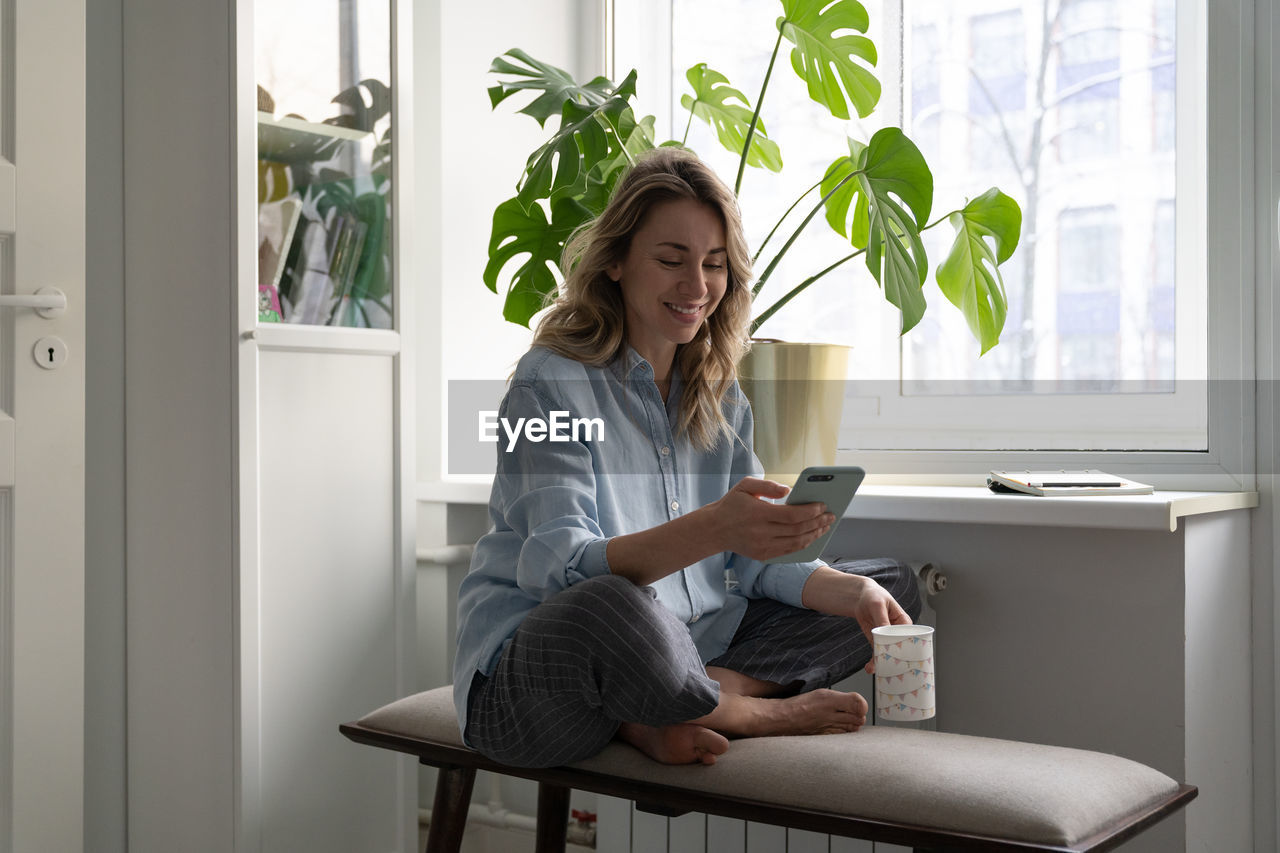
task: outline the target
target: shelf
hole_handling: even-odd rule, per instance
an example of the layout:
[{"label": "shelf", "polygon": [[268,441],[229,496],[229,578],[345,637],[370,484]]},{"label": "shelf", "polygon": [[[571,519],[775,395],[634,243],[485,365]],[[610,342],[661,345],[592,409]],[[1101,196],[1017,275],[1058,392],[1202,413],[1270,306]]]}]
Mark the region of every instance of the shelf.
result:
[{"label": "shelf", "polygon": [[1177,530],[1179,518],[1209,513],[1257,507],[1257,492],[1217,492],[1159,491],[1145,495],[1045,497],[993,493],[984,487],[961,487],[874,485],[858,490],[845,516],[873,520],[915,521],[1118,529]]},{"label": "shelf", "polygon": [[[870,520],[1121,529],[1177,531],[1179,518],[1258,506],[1257,492],[1216,492],[1160,491],[1146,495],[1065,497],[1059,498],[996,494],[983,487],[868,485],[858,490],[844,517]],[[423,503],[488,504],[492,479],[488,477],[452,477],[442,481],[418,484],[418,500]]]},{"label": "shelf", "polygon": [[368,131],[309,121],[291,117],[274,117],[268,113],[259,111],[258,116],[258,159],[285,163],[303,160],[314,159],[314,152],[320,148],[317,139],[330,143],[355,142],[372,138],[372,133]]},{"label": "shelf", "polygon": [[262,324],[242,334],[242,339],[256,342],[261,350],[320,352],[336,352],[367,355],[398,355],[401,348],[400,334],[391,330],[278,323],[274,324]]}]

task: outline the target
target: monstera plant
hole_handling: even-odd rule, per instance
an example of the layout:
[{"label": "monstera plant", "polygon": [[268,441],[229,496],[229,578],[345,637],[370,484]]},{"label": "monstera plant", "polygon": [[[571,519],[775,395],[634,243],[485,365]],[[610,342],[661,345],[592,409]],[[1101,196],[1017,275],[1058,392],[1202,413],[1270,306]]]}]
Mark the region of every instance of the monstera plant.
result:
[{"label": "monstera plant", "polygon": [[[829,226],[849,242],[852,251],[796,283],[782,297],[755,312],[752,333],[795,296],[838,267],[860,256],[887,300],[900,310],[902,334],[918,324],[926,309],[924,289],[930,265],[920,234],[945,222],[955,229],[955,240],[934,274],[941,292],[962,312],[983,353],[999,342],[1008,303],[999,266],[1013,254],[1020,236],[1021,211],[1014,199],[992,187],[933,220],[933,177],[925,158],[900,128],[886,127],[865,140],[850,139],[815,183],[783,215],[760,250],[807,198],[817,197],[799,224],[765,264],[752,288],[756,299],[798,236],[821,212]],[[525,326],[557,288],[562,248],[571,234],[602,211],[618,178],[640,153],[657,145],[654,117],[637,118],[633,108],[637,78],[635,70],[616,83],[601,76],[581,84],[564,71],[516,49],[495,59],[490,69],[500,81],[488,91],[493,107],[524,91],[537,93],[521,110],[545,127],[551,118],[559,121],[550,138],[530,155],[514,196],[496,208],[484,281],[494,293],[508,264],[521,260],[507,278],[504,317]],[[859,0],[782,0],[776,40],[755,106],[707,63],[698,63],[686,72],[691,89],[680,101],[690,116],[711,123],[721,144],[740,157],[734,189],[739,192],[747,165],[780,172],[783,160],[777,142],[769,137],[760,113],[783,41],[791,43],[790,66],[806,84],[809,97],[839,119],[870,116],[878,104],[881,86],[873,71],[878,53],[866,35],[870,19]]]}]

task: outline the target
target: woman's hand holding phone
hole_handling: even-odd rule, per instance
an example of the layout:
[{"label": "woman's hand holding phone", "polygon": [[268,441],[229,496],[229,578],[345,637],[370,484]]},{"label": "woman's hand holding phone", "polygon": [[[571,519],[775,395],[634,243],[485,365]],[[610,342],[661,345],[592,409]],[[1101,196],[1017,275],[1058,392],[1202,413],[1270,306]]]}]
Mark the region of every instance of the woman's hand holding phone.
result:
[{"label": "woman's hand holding phone", "polygon": [[733,486],[724,497],[706,507],[713,534],[724,546],[721,550],[730,551],[764,562],[803,549],[825,534],[836,520],[823,503],[775,504],[769,500],[784,498],[791,490],[783,483],[747,476]]}]

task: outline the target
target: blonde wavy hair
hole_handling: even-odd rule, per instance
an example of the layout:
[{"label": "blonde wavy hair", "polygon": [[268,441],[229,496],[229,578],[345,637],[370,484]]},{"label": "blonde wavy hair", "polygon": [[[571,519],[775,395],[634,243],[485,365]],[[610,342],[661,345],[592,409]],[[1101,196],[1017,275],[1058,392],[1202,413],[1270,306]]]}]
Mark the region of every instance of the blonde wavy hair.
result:
[{"label": "blonde wavy hair", "polygon": [[633,237],[655,205],[669,201],[689,199],[709,206],[719,214],[725,229],[728,281],[723,298],[689,343],[678,345],[675,360],[684,382],[676,435],[687,435],[694,446],[704,451],[715,446],[720,437],[735,435],[723,412],[723,402],[736,377],[737,362],[749,347],[751,260],[735,195],[691,150],[665,146],[644,154],[618,183],[602,215],[575,233],[566,244],[561,265],[567,277],[537,328],[533,342],[566,357],[595,366],[603,366],[622,356],[626,343],[626,320],[621,290],[606,271],[626,258]]}]

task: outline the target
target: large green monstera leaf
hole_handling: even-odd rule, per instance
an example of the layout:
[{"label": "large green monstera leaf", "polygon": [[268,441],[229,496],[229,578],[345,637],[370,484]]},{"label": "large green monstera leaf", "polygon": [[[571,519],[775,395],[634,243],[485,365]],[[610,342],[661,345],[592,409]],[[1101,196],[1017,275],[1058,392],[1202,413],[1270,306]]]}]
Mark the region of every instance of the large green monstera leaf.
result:
[{"label": "large green monstera leaf", "polygon": [[623,114],[630,111],[629,99],[634,96],[636,74],[633,70],[607,100],[595,106],[584,106],[568,100],[563,104],[559,128],[549,141],[539,148],[529,157],[525,175],[519,187],[517,197],[526,208],[544,197],[554,203],[561,198],[572,197],[585,191],[588,174],[599,162],[617,157],[624,149],[626,140],[620,136]]},{"label": "large green monstera leaf", "polygon": [[637,121],[628,107],[618,115],[615,130],[621,142],[616,151],[594,162],[584,172],[577,192],[550,200],[551,220],[546,215],[547,199],[534,199],[527,208],[518,196],[503,203],[495,211],[484,280],[489,289],[497,293],[498,277],[512,259],[527,256],[512,275],[503,308],[504,318],[526,326],[559,286],[556,275],[567,240],[580,227],[601,213],[626,167],[642,152],[654,147],[654,119],[651,115]]},{"label": "large green monstera leaf", "polygon": [[614,91],[613,83],[601,75],[585,84],[578,84],[568,72],[553,65],[537,60],[522,50],[514,49],[495,59],[488,70],[492,73],[512,75],[517,79],[501,81],[488,89],[492,107],[496,108],[506,98],[523,91],[538,90],[543,93],[518,111],[535,118],[542,127],[548,118],[561,113],[564,102],[568,100],[585,105],[598,105],[607,101]]},{"label": "large green monstera leaf", "polygon": [[[489,289],[497,292],[498,276],[514,257],[528,255],[527,259],[517,267],[509,285],[503,311],[506,319],[526,326],[557,288],[557,279],[553,271],[558,270],[566,242],[572,233],[602,212],[625,169],[641,152],[654,147],[654,117],[649,116],[637,121],[631,108],[624,108],[609,131],[620,141],[591,162],[584,158],[580,165],[580,178],[574,191],[563,193],[548,200],[546,196],[532,198],[527,207],[519,195],[503,203],[495,211],[484,280]],[[552,214],[549,222],[545,213],[548,207]]]},{"label": "large green monstera leaf", "polygon": [[618,86],[602,76],[579,85],[567,71],[536,59],[519,49],[514,49],[493,60],[489,71],[509,76],[489,89],[491,105],[495,107],[516,93],[533,91],[542,93],[519,111],[531,116],[542,125],[553,115],[560,115],[560,124],[550,139],[531,154],[519,185],[517,197],[526,211],[541,198],[553,203],[563,198],[578,197],[590,191],[591,174],[600,163],[626,157],[624,150],[636,122],[630,115],[630,101],[635,95],[636,72],[632,71]]},{"label": "large green monstera leaf", "polygon": [[993,187],[950,215],[949,222],[956,230],[956,238],[946,258],[936,270],[936,279],[942,292],[964,315],[972,333],[980,341],[982,354],[997,344],[1006,319],[1007,297],[999,266],[1012,255],[1019,241],[1021,226],[1021,209],[1013,199]]},{"label": "large green monstera leaf", "polygon": [[795,46],[790,55],[794,71],[806,82],[810,98],[827,108],[835,117],[848,120],[851,115],[849,104],[860,118],[869,115],[877,104],[881,93],[880,83],[871,70],[877,62],[876,47],[869,38],[855,34],[867,32],[869,20],[865,7],[856,0],[782,0],[784,15],[776,21],[781,34]]},{"label": "large green monstera leaf", "polygon": [[902,311],[902,333],[917,325],[927,307],[921,288],[927,276],[928,260],[920,236],[932,207],[933,177],[917,147],[896,127],[880,129],[865,146],[850,140],[850,154],[831,163],[820,186],[825,198],[828,221],[836,231],[849,239],[855,248],[865,249],[868,269],[883,289],[886,299]]},{"label": "large green monstera leaf", "polygon": [[615,185],[625,171],[642,153],[655,147],[655,116],[647,116],[637,121],[632,110],[627,108],[619,116],[616,132],[623,142],[621,148],[611,157],[603,159],[594,164],[588,173],[586,186],[583,192],[576,197],[591,213],[593,217],[603,212]]},{"label": "large green monstera leaf", "polygon": [[[708,67],[706,63],[700,63],[688,69],[686,76],[693,89],[694,95],[683,94],[680,103],[695,116],[713,126],[721,144],[732,153],[741,156],[752,117],[752,110],[746,96],[739,90],[731,86],[724,75]],[[758,120],[751,139],[747,160],[748,165],[765,168],[778,173],[783,166],[779,146],[767,136],[763,121]]]},{"label": "large green monstera leaf", "polygon": [[564,199],[552,205],[552,219],[548,221],[542,206],[535,204],[526,210],[516,197],[503,202],[495,211],[489,250],[489,260],[482,275],[486,285],[496,294],[498,275],[511,260],[521,256],[528,256],[514,274],[505,299],[503,312],[505,319],[528,327],[531,318],[543,307],[546,297],[557,289],[557,279],[553,271],[557,269],[565,242],[577,227],[593,215],[574,199]]}]

